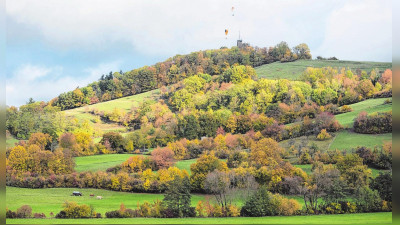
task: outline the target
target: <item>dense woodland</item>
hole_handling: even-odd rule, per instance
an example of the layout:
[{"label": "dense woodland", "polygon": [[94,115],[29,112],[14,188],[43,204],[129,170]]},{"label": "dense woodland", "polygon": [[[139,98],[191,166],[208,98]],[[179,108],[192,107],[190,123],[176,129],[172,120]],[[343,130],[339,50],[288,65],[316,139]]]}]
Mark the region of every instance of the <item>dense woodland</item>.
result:
[{"label": "dense woodland", "polygon": [[[7,107],[7,128],[9,133],[20,139],[26,139],[7,149],[7,172],[6,181],[8,186],[36,188],[68,187],[81,188],[94,188],[128,192],[166,193],[163,201],[143,204],[136,209],[128,209],[122,204],[120,209],[106,213],[107,218],[138,217],[195,217],[295,215],[302,214],[336,214],[362,212],[391,211],[392,143],[386,143],[373,149],[361,146],[350,152],[336,150],[330,151],[313,146],[282,148],[277,142],[303,136],[313,136],[320,140],[330,139],[338,131],[346,129],[365,134],[392,133],[392,112],[368,114],[364,112],[360,113],[355,120],[352,128],[343,127],[333,116],[354,110],[348,105],[371,98],[392,97],[392,71],[388,69],[384,71],[374,70],[370,72],[331,68],[307,68],[299,80],[293,81],[285,79],[273,80],[258,78],[253,67],[277,61],[282,63],[300,59],[310,59],[311,55],[305,43],[291,49],[283,42],[270,48],[246,47],[203,51],[173,57],[164,62],[123,73],[111,73],[85,87],[63,94],[48,102],[33,102],[20,107]],[[161,94],[157,101],[147,100],[127,112],[115,108],[111,113],[93,109],[90,113],[105,122],[119,124],[128,128],[130,133],[124,136],[117,132],[101,132],[93,128],[88,121],[68,120],[65,116],[63,110],[92,104],[160,88]],[[133,153],[137,154],[121,164],[99,172],[75,172],[73,157],[100,154],[118,154]],[[99,217],[94,211],[74,203],[65,203],[65,208],[57,218]],[[199,202],[195,208],[190,206],[190,193],[206,193],[215,196],[215,202]],[[178,160],[197,159],[190,167],[191,174],[174,166]],[[312,164],[312,174],[307,174],[301,169],[291,164]],[[294,200],[286,198],[287,194],[301,196],[306,204],[303,208]],[[373,178],[369,168],[384,169],[388,171]],[[244,204],[241,208],[232,203],[232,197],[242,197]],[[150,148],[155,148],[147,158],[142,153]],[[97,144],[92,139],[100,134],[102,138]],[[9,217],[17,216],[10,211]],[[294,157],[295,162],[287,160]]]}]

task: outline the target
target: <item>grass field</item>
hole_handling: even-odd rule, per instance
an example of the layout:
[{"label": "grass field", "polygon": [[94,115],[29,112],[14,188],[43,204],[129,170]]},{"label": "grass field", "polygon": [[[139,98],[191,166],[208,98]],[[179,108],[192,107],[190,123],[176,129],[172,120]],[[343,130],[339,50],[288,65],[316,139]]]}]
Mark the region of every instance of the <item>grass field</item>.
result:
[{"label": "grass field", "polygon": [[191,174],[190,165],[196,162],[197,159],[192,159],[188,160],[184,160],[178,161],[174,165],[180,169],[185,169],[187,170],[189,174]]},{"label": "grass field", "polygon": [[284,79],[295,80],[299,78],[307,67],[322,68],[322,67],[345,68],[349,68],[353,70],[359,69],[364,70],[368,72],[375,68],[379,69],[380,71],[384,71],[385,69],[392,68],[392,63],[378,62],[357,62],[353,61],[331,60],[298,60],[294,62],[283,63],[277,62],[261,66],[255,68],[256,72],[260,78],[275,79]]},{"label": "grass field", "polygon": [[329,148],[331,150],[337,149],[342,150],[350,150],[359,146],[363,146],[368,147],[373,149],[376,145],[381,146],[382,146],[383,143],[392,141],[392,133],[382,134],[378,134],[374,135],[370,134],[361,134],[352,132],[350,131],[344,130],[337,133],[336,132],[336,136],[333,141]]},{"label": "grass field", "polygon": [[93,109],[97,109],[106,112],[110,112],[116,108],[127,112],[131,111],[131,107],[138,106],[140,102],[147,100],[156,100],[158,97],[160,92],[159,89],[139,94],[121,98],[86,106],[68,110],[64,111],[66,116],[71,119],[74,118],[78,119],[79,122],[82,122],[86,120],[97,130],[104,132],[109,132],[113,131],[116,132],[123,133],[127,132],[127,128],[123,126],[116,123],[105,123],[104,121],[94,122],[98,117],[88,112]]},{"label": "grass field", "polygon": [[[61,188],[41,189],[32,189],[12,187],[6,187],[6,199],[7,197],[6,206],[11,210],[15,210],[23,205],[27,204],[31,206],[33,213],[44,213],[49,217],[50,212],[57,213],[62,209],[62,204],[66,201],[74,201],[80,204],[86,204],[91,205],[95,208],[96,212],[101,212],[104,216],[104,212],[118,209],[121,203],[124,203],[127,208],[136,208],[138,202],[142,203],[146,201],[152,202],[157,199],[162,200],[164,196],[161,194],[135,193],[118,192],[98,189]],[[195,206],[199,200],[203,200],[206,195],[192,195],[192,205]],[[80,191],[84,196],[71,196],[73,191]],[[102,196],[103,200],[98,200],[94,197],[88,196],[92,193],[96,196]]]},{"label": "grass field", "polygon": [[159,89],[154,90],[142,93],[135,95],[125,97],[108,101],[95,104],[83,107],[67,110],[64,112],[70,113],[74,113],[78,112],[82,113],[86,110],[95,109],[106,112],[110,112],[115,109],[113,108],[118,108],[125,111],[125,112],[129,112],[133,106],[138,106],[140,102],[153,99],[160,93]]},{"label": "grass field", "polygon": [[340,114],[335,116],[338,121],[345,127],[351,127],[353,126],[354,118],[356,118],[360,112],[365,111],[369,113],[380,112],[386,112],[392,110],[392,104],[384,104],[385,100],[390,99],[388,98],[379,98],[377,99],[370,99],[350,105],[353,110],[354,111],[346,113]]},{"label": "grass field", "polygon": [[76,164],[75,169],[77,172],[88,171],[104,171],[108,168],[118,165],[125,161],[130,157],[134,155],[135,154],[107,154],[103,155],[99,155],[87,156],[75,157],[75,162]]},{"label": "grass field", "polygon": [[294,165],[294,167],[299,168],[300,168],[305,172],[308,174],[311,174],[312,173],[311,168],[312,170],[312,165],[310,164],[306,164],[304,165]]},{"label": "grass field", "polygon": [[7,149],[9,147],[14,147],[16,143],[17,143],[21,140],[19,140],[13,137],[7,137],[6,140],[6,145]]},{"label": "grass field", "polygon": [[118,219],[8,219],[6,224],[377,224],[388,224],[392,223],[392,212],[385,212],[383,213],[374,213],[352,214],[330,215],[295,216],[256,217],[218,218],[140,218]]}]

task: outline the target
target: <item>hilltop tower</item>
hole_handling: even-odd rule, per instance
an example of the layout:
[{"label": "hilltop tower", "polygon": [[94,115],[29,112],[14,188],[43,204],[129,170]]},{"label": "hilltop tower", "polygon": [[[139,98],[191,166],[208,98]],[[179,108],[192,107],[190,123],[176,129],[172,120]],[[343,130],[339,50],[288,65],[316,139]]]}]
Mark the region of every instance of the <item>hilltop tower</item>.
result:
[{"label": "hilltop tower", "polygon": [[243,47],[243,43],[241,38],[240,35],[240,30],[239,33],[239,37],[237,41],[237,46],[238,48],[242,48]]}]

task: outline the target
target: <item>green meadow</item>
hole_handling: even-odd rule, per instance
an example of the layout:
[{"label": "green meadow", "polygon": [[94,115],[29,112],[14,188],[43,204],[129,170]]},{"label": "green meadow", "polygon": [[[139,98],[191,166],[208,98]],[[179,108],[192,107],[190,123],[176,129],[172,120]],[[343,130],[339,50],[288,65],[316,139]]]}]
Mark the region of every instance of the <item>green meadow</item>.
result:
[{"label": "green meadow", "polygon": [[103,155],[99,155],[87,156],[75,157],[75,162],[76,164],[75,169],[77,172],[88,171],[104,171],[108,168],[118,165],[125,161],[130,157],[134,155],[135,154],[107,154]]},{"label": "green meadow", "polygon": [[117,219],[40,219],[8,219],[6,224],[377,224],[392,224],[392,212],[384,212],[382,213],[370,213],[348,214],[324,215],[296,216],[286,216],[264,217],[248,217],[208,218],[139,218]]},{"label": "green meadow", "polygon": [[359,146],[363,146],[368,147],[373,149],[376,146],[380,147],[381,146],[386,142],[391,142],[392,140],[392,133],[382,134],[361,134],[353,132],[346,130],[344,130],[337,133],[336,132],[336,136],[333,141],[329,148],[331,150],[337,149],[342,150],[350,150]]},{"label": "green meadow", "polygon": [[[92,205],[96,211],[100,213],[104,216],[105,212],[119,209],[120,204],[124,203],[127,208],[136,208],[138,202],[142,203],[146,201],[150,202],[163,199],[163,194],[143,193],[134,193],[110,191],[109,190],[93,189],[65,188],[34,189],[11,187],[6,187],[6,198],[10,200],[6,202],[6,207],[11,210],[15,210],[23,205],[31,205],[33,213],[45,213],[48,217],[52,211],[56,215],[62,208],[62,204],[66,201],[74,201],[80,204]],[[192,195],[192,205],[195,206],[199,200],[205,200],[205,195]],[[71,196],[73,191],[80,191],[84,196]],[[98,200],[95,196],[102,196],[103,200]],[[94,194],[95,197],[90,197],[90,194]]]},{"label": "green meadow", "polygon": [[375,99],[370,99],[350,105],[350,107],[354,110],[351,112],[340,114],[335,116],[338,121],[345,127],[352,127],[353,125],[354,120],[358,115],[360,112],[365,111],[368,113],[382,112],[386,112],[392,110],[392,104],[384,104],[385,100],[389,99],[391,98],[379,98]]},{"label": "green meadow", "polygon": [[363,70],[369,73],[372,69],[376,68],[383,72],[385,69],[392,68],[392,63],[380,62],[366,62],[335,60],[296,60],[298,61],[284,63],[276,62],[270,64],[266,64],[255,68],[256,72],[260,78],[275,79],[284,79],[295,80],[299,79],[303,72],[309,67],[319,68],[326,67],[338,68],[339,69],[343,68],[350,69],[354,71],[358,69]]}]

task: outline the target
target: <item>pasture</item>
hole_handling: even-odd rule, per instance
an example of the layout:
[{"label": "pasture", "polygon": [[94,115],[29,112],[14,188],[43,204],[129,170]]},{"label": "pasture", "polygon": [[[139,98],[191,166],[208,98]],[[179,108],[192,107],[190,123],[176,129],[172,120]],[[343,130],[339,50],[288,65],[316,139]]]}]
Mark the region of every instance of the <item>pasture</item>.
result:
[{"label": "pasture", "polygon": [[364,101],[349,105],[354,110],[351,112],[349,112],[341,114],[336,115],[335,117],[339,122],[339,123],[345,127],[352,127],[353,125],[354,120],[358,115],[360,112],[365,111],[368,113],[382,112],[386,112],[392,110],[392,104],[384,104],[385,100],[389,99],[391,98],[379,98],[375,99],[368,99]]},{"label": "pasture", "polygon": [[353,132],[346,130],[344,130],[337,133],[336,132],[336,136],[333,141],[329,148],[329,150],[339,149],[340,150],[350,150],[359,146],[364,146],[372,149],[376,146],[380,147],[381,146],[386,142],[391,142],[392,140],[392,133],[382,134],[361,134]]},{"label": "pasture", "polygon": [[116,108],[120,109],[126,112],[130,111],[132,107],[136,107],[140,105],[138,104],[146,100],[152,100],[158,96],[160,92],[158,88],[154,90],[138,94],[125,97],[112,100],[95,104],[78,108],[67,110],[65,112],[73,114],[77,113],[78,114],[83,113],[87,110],[96,109],[100,110],[98,111],[110,112]]},{"label": "pasture", "polygon": [[[56,215],[62,208],[62,204],[66,201],[74,201],[80,204],[85,204],[92,205],[96,211],[104,215],[105,212],[119,209],[120,204],[124,203],[127,208],[136,208],[138,202],[142,203],[146,201],[151,202],[163,199],[163,194],[141,193],[136,193],[120,192],[97,189],[62,188],[38,189],[34,189],[11,187],[6,187],[6,198],[9,199],[6,203],[6,207],[11,210],[15,210],[23,205],[31,205],[33,213],[45,213],[48,217],[51,211]],[[195,206],[199,200],[205,200],[205,195],[192,195],[192,205]],[[80,191],[84,196],[71,196],[73,191]],[[96,196],[102,196],[103,200],[99,200],[94,197],[89,197],[92,193]]]},{"label": "pasture", "polygon": [[175,165],[177,168],[182,169],[186,169],[184,170],[188,171],[189,175],[191,174],[190,165],[196,162],[197,159],[191,159],[187,160],[181,160],[176,162]]},{"label": "pasture", "polygon": [[371,213],[349,214],[325,215],[295,216],[256,217],[218,218],[139,218],[117,219],[8,219],[6,224],[392,224],[392,212],[384,212],[382,213]]},{"label": "pasture", "polygon": [[354,61],[332,60],[296,60],[298,61],[284,63],[276,62],[270,64],[266,64],[255,68],[257,74],[259,78],[276,79],[284,79],[295,80],[299,79],[303,72],[309,67],[319,68],[326,67],[338,68],[339,69],[343,68],[350,69],[354,72],[358,69],[364,70],[369,73],[372,69],[376,68],[383,72],[385,69],[392,68],[392,63],[380,62],[358,62]]},{"label": "pasture", "polygon": [[103,121],[97,116],[90,113],[91,109],[96,109],[100,111],[108,112],[112,112],[116,108],[117,108],[126,113],[130,112],[132,108],[139,106],[140,102],[147,100],[154,100],[158,98],[160,92],[159,89],[135,95],[125,97],[95,104],[81,107],[73,109],[63,111],[68,119],[77,119],[81,123],[84,121],[88,121],[99,133],[104,132],[115,132],[124,133],[128,132],[128,128],[117,123]]},{"label": "pasture", "polygon": [[76,164],[75,169],[77,172],[88,171],[104,171],[108,168],[118,165],[125,161],[130,157],[134,155],[135,154],[106,154],[102,155],[84,156],[79,157],[75,157],[75,162]]}]

